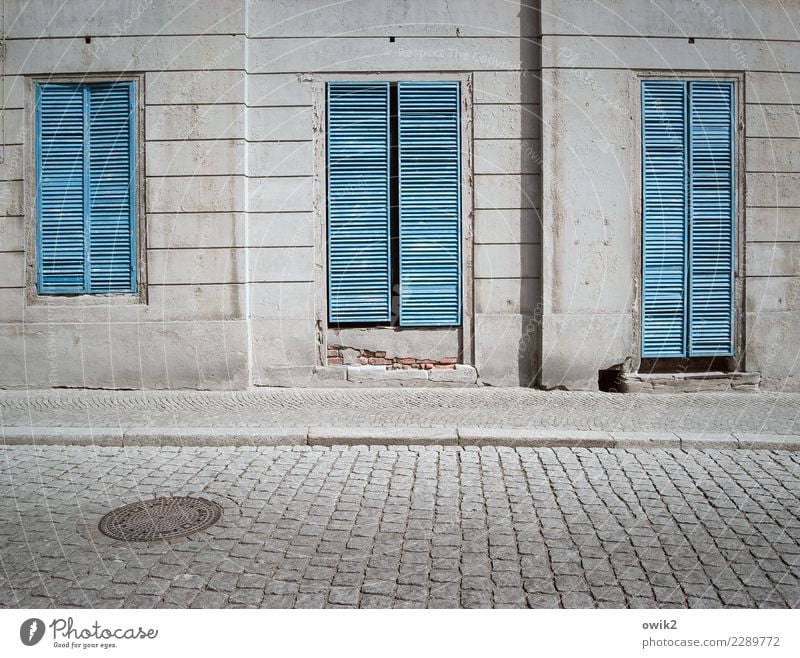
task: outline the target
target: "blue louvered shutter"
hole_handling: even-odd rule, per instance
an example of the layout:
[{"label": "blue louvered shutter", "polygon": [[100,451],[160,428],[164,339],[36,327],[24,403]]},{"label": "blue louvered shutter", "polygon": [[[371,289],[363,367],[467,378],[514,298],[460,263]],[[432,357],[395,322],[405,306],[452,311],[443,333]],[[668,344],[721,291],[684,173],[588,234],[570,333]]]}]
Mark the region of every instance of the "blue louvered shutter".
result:
[{"label": "blue louvered shutter", "polygon": [[459,82],[399,82],[398,86],[399,164],[399,225],[400,325],[405,326],[453,326],[461,323],[460,284],[460,171]]},{"label": "blue louvered shutter", "polygon": [[329,322],[336,323],[390,322],[391,316],[390,183],[389,84],[384,82],[334,82],[327,86],[328,262]]},{"label": "blue louvered shutter", "polygon": [[85,131],[84,92],[78,84],[43,84],[36,87],[36,189],[37,287],[40,293],[50,294],[81,293],[87,290],[85,270],[85,239],[84,151]]},{"label": "blue louvered shutter", "polygon": [[680,81],[644,81],[642,86],[643,232],[642,347],[642,356],[650,358],[685,356],[686,271],[687,217],[688,206],[685,122],[686,116],[686,85]]},{"label": "blue louvered shutter", "polygon": [[690,205],[689,212],[689,356],[729,356],[733,354],[733,333],[734,161],[733,82],[693,81],[689,83],[689,105],[690,109],[689,138]]},{"label": "blue louvered shutter", "polygon": [[96,293],[131,292],[135,285],[135,249],[133,225],[134,209],[133,152],[133,82],[94,84],[88,88],[89,146],[88,150],[89,226],[89,243],[88,254],[90,291]]},{"label": "blue louvered shutter", "polygon": [[37,85],[36,140],[37,288],[43,294],[135,292],[134,164],[133,82],[93,84],[66,84],[49,83]]}]

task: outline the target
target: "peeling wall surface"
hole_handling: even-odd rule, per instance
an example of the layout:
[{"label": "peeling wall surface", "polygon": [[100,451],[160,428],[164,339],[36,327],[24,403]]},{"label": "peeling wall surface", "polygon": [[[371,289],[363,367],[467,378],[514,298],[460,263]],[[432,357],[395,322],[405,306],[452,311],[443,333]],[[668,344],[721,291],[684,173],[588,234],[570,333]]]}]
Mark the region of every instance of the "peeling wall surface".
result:
[{"label": "peeling wall surface", "polygon": [[[797,47],[800,7],[795,3],[713,0],[541,0],[494,0],[408,0],[404,2],[287,0],[118,0],[66,2],[5,0],[0,196],[0,387],[229,388],[277,385],[337,385],[348,359],[360,367],[473,365],[481,384],[597,389],[598,370],[638,361],[637,314],[639,274],[640,156],[638,80],[643,72],[740,76],[743,132],[742,236],[736,262],[743,291],[744,369],[762,373],[762,387],[800,390],[800,140],[800,54]],[[326,80],[454,79],[462,81],[463,327],[452,329],[349,328],[327,327],[324,94]],[[33,81],[53,76],[90,80],[101,74],[136,80],[139,94],[137,150],[142,248],[142,297],[36,297],[33,282]]]}]

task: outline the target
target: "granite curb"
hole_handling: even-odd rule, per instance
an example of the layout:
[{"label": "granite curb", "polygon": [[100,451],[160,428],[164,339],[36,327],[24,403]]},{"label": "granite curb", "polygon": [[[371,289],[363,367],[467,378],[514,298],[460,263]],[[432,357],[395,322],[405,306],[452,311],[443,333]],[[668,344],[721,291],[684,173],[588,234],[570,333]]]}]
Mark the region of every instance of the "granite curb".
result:
[{"label": "granite curb", "polygon": [[723,433],[684,432],[640,432],[537,428],[433,427],[398,426],[391,428],[377,427],[136,427],[4,427],[0,433],[0,445],[52,445],[114,447],[157,446],[200,447],[234,446],[335,446],[372,445],[376,446],[425,445],[492,447],[524,447],[702,449],[800,450],[800,435],[761,434],[737,432]]}]

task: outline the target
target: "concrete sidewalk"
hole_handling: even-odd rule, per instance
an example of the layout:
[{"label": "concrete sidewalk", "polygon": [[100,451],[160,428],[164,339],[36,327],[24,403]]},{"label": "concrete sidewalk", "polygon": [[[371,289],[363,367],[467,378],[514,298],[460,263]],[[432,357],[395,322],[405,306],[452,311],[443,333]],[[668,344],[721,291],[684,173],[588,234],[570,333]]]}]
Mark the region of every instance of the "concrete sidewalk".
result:
[{"label": "concrete sidewalk", "polygon": [[406,444],[465,446],[561,447],[604,447],[800,449],[800,394],[786,393],[621,394],[486,388],[362,389],[277,388],[230,392],[57,390],[0,392],[0,429],[4,443],[124,446],[351,445],[364,444],[383,445]]}]

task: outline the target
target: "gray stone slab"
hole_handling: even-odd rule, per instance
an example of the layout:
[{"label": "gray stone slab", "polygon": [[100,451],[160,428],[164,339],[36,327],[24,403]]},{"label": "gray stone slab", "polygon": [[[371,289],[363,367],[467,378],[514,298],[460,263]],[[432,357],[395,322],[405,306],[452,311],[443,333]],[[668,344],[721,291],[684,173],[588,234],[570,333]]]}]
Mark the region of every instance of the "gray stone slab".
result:
[{"label": "gray stone slab", "polygon": [[464,384],[475,384],[477,380],[477,372],[474,366],[458,364],[451,368],[434,368],[428,371],[428,378],[433,382],[459,383]]},{"label": "gray stone slab", "polygon": [[800,435],[760,434],[756,433],[734,432],[734,436],[737,438],[740,448],[749,449],[778,450],[800,450]]},{"label": "gray stone slab", "polygon": [[332,366],[316,367],[314,370],[314,374],[322,380],[331,381],[347,381],[348,370],[347,366],[341,366]]},{"label": "gray stone slab", "polygon": [[364,382],[388,381],[387,382],[419,380],[428,380],[428,371],[420,369],[411,368],[405,369],[388,369],[384,366],[348,366],[347,371],[347,380],[357,383]]},{"label": "gray stone slab", "polygon": [[636,432],[612,431],[611,434],[614,446],[620,448],[665,448],[676,449],[681,447],[681,442],[679,437],[675,433],[659,432]]},{"label": "gray stone slab", "polygon": [[455,429],[441,428],[398,427],[391,428],[379,427],[368,428],[348,427],[311,427],[308,433],[308,444],[318,446],[353,445],[446,445],[458,445],[458,436]]},{"label": "gray stone slab", "polygon": [[739,447],[738,439],[731,433],[699,432],[689,432],[678,430],[674,433],[680,438],[681,448],[688,449],[733,449]]},{"label": "gray stone slab", "polygon": [[306,444],[307,428],[253,428],[249,427],[239,428],[213,427],[158,427],[156,428],[139,428],[127,430],[124,434],[123,444],[127,446],[141,446],[145,445],[162,446],[235,446],[250,445],[265,446],[288,445],[301,445]]},{"label": "gray stone slab", "polygon": [[7,445],[72,445],[123,446],[123,430],[113,428],[71,427],[3,427],[0,441]]},{"label": "gray stone slab", "polygon": [[552,429],[505,429],[490,427],[458,427],[459,446],[498,446],[533,447],[613,447],[613,439],[610,433],[602,431]]}]

